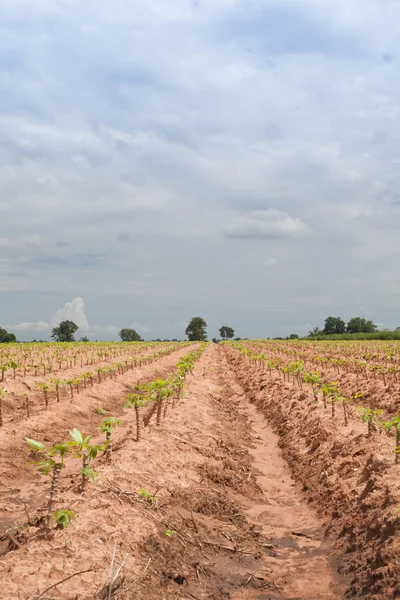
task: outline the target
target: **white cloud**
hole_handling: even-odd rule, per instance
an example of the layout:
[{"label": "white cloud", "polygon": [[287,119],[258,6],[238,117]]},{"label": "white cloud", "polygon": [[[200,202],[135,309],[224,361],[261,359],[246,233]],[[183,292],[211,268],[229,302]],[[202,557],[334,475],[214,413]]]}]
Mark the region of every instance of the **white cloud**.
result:
[{"label": "white cloud", "polygon": [[[0,4],[0,54],[4,57],[0,78],[8,93],[1,98],[0,169],[0,287],[3,322],[53,324],[62,317],[79,320],[85,334],[111,338],[134,318],[140,332],[153,331],[157,337],[183,337],[185,315],[202,314],[215,333],[226,318],[242,335],[283,334],[289,323],[321,325],[327,314],[360,315],[357,298],[366,298],[375,318],[397,326],[400,291],[398,230],[400,226],[399,127],[399,82],[396,76],[400,54],[398,31],[400,4],[391,0],[254,0],[201,0],[196,7],[188,0],[135,0],[135,11],[127,0],[36,0],[3,0]],[[83,305],[64,306],[65,298],[85,298],[94,325],[90,325]],[[269,247],[260,252],[261,241],[280,239],[279,255]],[[288,307],[283,316],[263,310],[266,296],[271,306]],[[228,237],[261,240],[252,244],[233,243]],[[56,306],[65,307],[50,319]],[[295,297],[307,297],[307,302],[297,303]]]},{"label": "white cloud", "polygon": [[74,322],[78,325],[81,330],[85,332],[89,330],[89,325],[87,317],[85,311],[85,307],[83,299],[78,297],[69,302],[65,303],[64,307],[59,309],[53,314],[51,318],[51,322],[53,326],[57,326],[61,322],[65,320],[70,320]]},{"label": "white cloud", "polygon": [[232,224],[224,229],[224,232],[227,237],[234,238],[263,239],[285,238],[295,236],[307,232],[308,228],[299,218],[294,218],[285,213],[273,208],[268,208],[270,209],[253,211],[246,215],[237,217],[233,220]]},{"label": "white cloud", "polygon": [[19,324],[7,326],[14,330],[21,331],[35,331],[33,332],[48,331],[51,326],[48,322],[42,321],[36,322],[23,322]]}]

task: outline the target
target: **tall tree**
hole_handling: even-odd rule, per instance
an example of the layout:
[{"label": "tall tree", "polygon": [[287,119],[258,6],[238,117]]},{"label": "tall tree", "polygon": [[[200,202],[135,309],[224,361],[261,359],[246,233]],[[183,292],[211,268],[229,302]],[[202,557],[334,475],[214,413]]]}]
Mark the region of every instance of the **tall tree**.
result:
[{"label": "tall tree", "polygon": [[344,321],[339,317],[335,317],[329,316],[325,321],[325,325],[323,333],[326,335],[335,334],[341,334],[345,333],[346,329],[346,325]]},{"label": "tall tree", "polygon": [[53,328],[51,336],[55,341],[60,342],[75,342],[74,333],[80,328],[77,324],[69,320],[67,320],[60,323],[58,327]]},{"label": "tall tree", "polygon": [[223,340],[232,339],[234,336],[234,329],[230,327],[226,326],[222,326],[219,330],[220,335]]},{"label": "tall tree", "polygon": [[189,341],[207,341],[207,330],[206,332],[207,325],[206,321],[201,317],[193,317],[189,323],[185,331]]},{"label": "tall tree", "polygon": [[133,329],[128,328],[124,328],[120,330],[119,335],[122,341],[125,342],[136,342],[143,341],[140,335]]},{"label": "tall tree", "polygon": [[350,319],[347,325],[347,333],[372,333],[376,331],[377,327],[371,320],[367,320],[364,318],[358,317]]},{"label": "tall tree", "polygon": [[16,337],[13,333],[9,333],[6,329],[0,327],[0,343],[11,343],[16,342]]},{"label": "tall tree", "polygon": [[324,331],[322,329],[321,331],[319,327],[315,327],[309,332],[309,336],[307,337],[314,337],[318,336],[323,335]]}]

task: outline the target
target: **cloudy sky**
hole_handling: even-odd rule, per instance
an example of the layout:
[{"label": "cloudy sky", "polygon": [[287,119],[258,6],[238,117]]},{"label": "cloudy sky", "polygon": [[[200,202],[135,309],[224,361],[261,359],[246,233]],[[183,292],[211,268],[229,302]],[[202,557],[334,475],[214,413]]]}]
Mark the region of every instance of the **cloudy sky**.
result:
[{"label": "cloudy sky", "polygon": [[47,338],[52,325],[65,317],[74,319],[91,339],[114,339],[122,326],[135,326],[145,338],[182,337],[190,317],[200,314],[207,320],[211,337],[224,324],[234,327],[238,336],[259,337],[304,333],[330,315],[365,316],[389,328],[400,325],[400,70],[400,2],[392,0],[84,0],[0,0],[0,324],[15,332],[19,339]]}]

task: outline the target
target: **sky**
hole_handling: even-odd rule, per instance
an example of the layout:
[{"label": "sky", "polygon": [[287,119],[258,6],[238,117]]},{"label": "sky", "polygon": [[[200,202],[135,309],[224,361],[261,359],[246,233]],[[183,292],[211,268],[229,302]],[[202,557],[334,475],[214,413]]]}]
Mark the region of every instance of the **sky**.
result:
[{"label": "sky", "polygon": [[400,326],[400,71],[400,1],[390,0],[112,0],[0,0],[0,323],[22,340],[49,339],[51,328],[66,317],[75,321],[90,339],[117,339],[121,327],[135,327],[144,338],[182,338],[191,316],[203,316],[211,338],[223,324],[233,327],[237,336],[258,338],[307,333],[330,315],[347,319],[361,315],[388,329]]}]

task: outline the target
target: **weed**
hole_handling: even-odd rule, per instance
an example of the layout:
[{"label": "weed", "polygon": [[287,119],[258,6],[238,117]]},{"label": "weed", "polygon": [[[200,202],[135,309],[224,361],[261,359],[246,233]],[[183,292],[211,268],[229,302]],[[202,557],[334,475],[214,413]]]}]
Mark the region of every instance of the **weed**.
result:
[{"label": "weed", "polygon": [[53,516],[55,522],[58,529],[63,529],[69,526],[70,525],[72,520],[76,519],[76,516],[71,510],[67,509],[61,509],[57,511],[56,511]]}]

